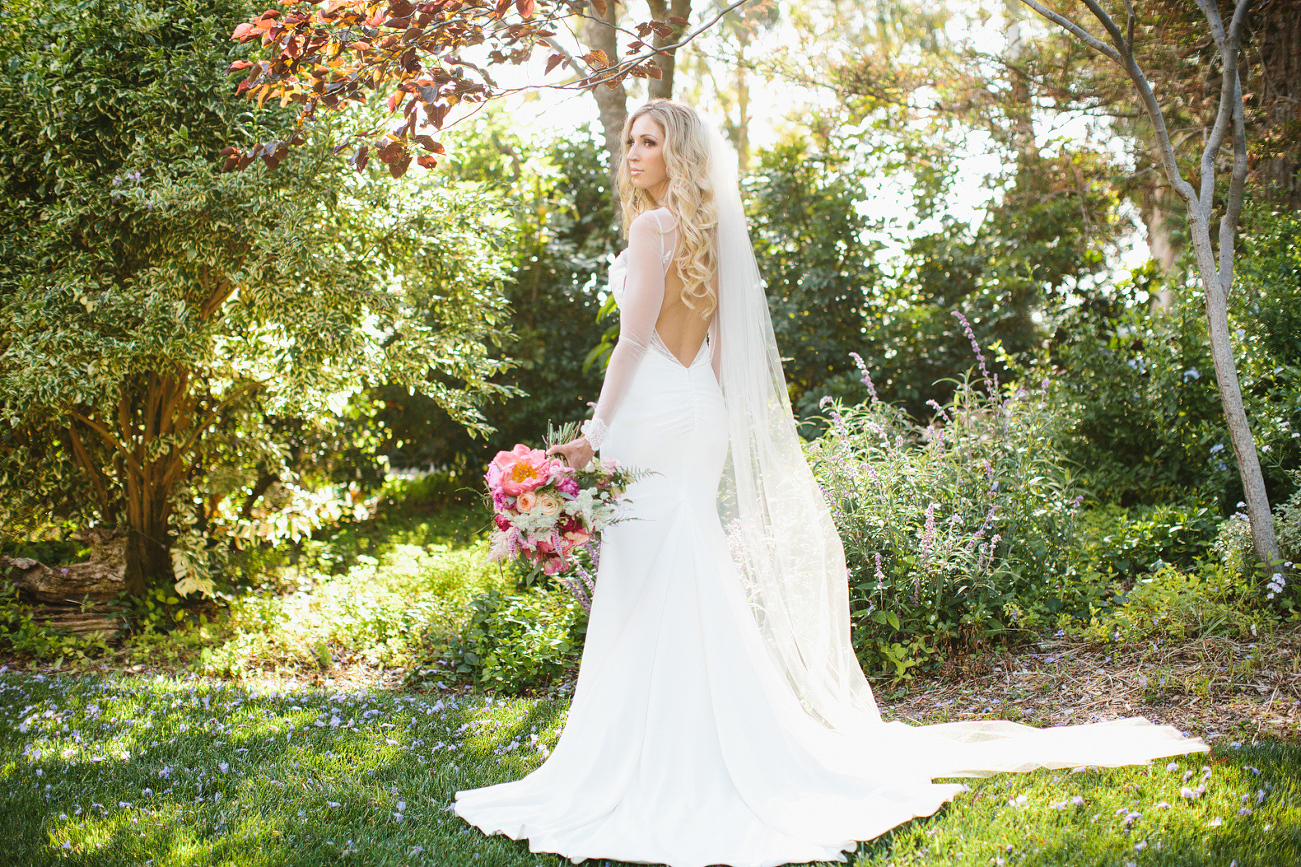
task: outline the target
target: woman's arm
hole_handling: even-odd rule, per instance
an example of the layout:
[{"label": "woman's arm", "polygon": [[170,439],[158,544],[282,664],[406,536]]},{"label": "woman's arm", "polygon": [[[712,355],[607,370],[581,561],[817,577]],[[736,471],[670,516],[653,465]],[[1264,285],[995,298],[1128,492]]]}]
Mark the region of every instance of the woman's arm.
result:
[{"label": "woman's arm", "polygon": [[589,462],[594,451],[600,448],[606,432],[626,394],[638,366],[647,349],[664,300],[666,271],[663,262],[664,235],[655,212],[648,212],[638,217],[630,226],[626,282],[620,312],[620,334],[610,359],[592,421],[584,425],[585,435],[565,445],[554,447],[552,451],[561,454],[570,465],[580,469]]}]

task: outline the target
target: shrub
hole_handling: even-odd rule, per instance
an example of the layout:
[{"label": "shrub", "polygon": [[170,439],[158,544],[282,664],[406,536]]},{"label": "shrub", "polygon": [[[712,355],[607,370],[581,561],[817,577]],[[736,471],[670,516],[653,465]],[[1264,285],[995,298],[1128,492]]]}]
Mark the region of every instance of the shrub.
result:
[{"label": "shrub", "polygon": [[497,692],[519,694],[552,685],[576,669],[587,622],[587,611],[565,590],[534,586],[526,592],[509,595],[493,590],[472,600],[470,619],[452,643],[446,657],[453,665],[456,673],[469,678],[478,686]]},{"label": "shrub", "polygon": [[1265,602],[1273,603],[1282,613],[1301,620],[1301,582],[1296,580],[1295,564],[1301,561],[1301,470],[1292,473],[1299,486],[1288,501],[1274,506],[1274,521],[1282,562],[1274,564],[1260,564],[1255,560],[1249,520],[1241,503],[1237,512],[1219,525],[1214,544],[1214,551],[1220,563],[1232,573],[1246,579],[1248,583],[1263,587],[1260,591]]},{"label": "shrub", "polygon": [[1246,583],[1232,571],[1212,562],[1200,564],[1196,571],[1184,571],[1167,564],[1147,577],[1140,579],[1128,593],[1118,594],[1097,607],[1079,631],[1080,636],[1097,643],[1142,641],[1156,638],[1180,641],[1206,635],[1219,635],[1245,640],[1255,637],[1257,624],[1269,624],[1258,608],[1247,603],[1251,595]]},{"label": "shrub", "polygon": [[1082,572],[1075,551],[1077,511],[1082,498],[1052,436],[1055,420],[1043,390],[995,393],[991,382],[983,392],[964,379],[946,408],[934,403],[935,414],[929,425],[916,424],[901,411],[874,400],[854,407],[833,406],[833,425],[806,449],[810,464],[826,496],[848,557],[854,647],[867,670],[907,678],[912,667],[934,661],[939,653],[968,651],[992,640],[1008,638],[1011,630],[1036,628],[1058,613],[1086,612],[1096,582]]},{"label": "shrub", "polygon": [[[1135,271],[1133,279],[1115,286],[1107,299],[1095,299],[1060,317],[1051,348],[1053,399],[1063,409],[1059,416],[1064,453],[1082,468],[1088,486],[1098,500],[1122,505],[1153,504],[1186,498],[1190,492],[1227,514],[1243,492],[1225,426],[1209,350],[1203,301],[1192,269],[1181,269],[1164,278],[1151,268]],[[1301,217],[1249,209],[1230,307],[1235,362],[1271,499],[1284,500],[1296,487],[1288,472],[1301,466]],[[1158,287],[1172,290],[1177,301],[1171,310],[1152,311],[1147,299]]]},{"label": "shrub", "polygon": [[1129,585],[1169,564],[1187,568],[1206,557],[1212,547],[1220,521],[1218,511],[1203,503],[1165,503],[1153,506],[1135,506],[1127,509],[1109,503],[1088,510],[1081,519],[1082,554],[1104,575],[1124,582]]}]

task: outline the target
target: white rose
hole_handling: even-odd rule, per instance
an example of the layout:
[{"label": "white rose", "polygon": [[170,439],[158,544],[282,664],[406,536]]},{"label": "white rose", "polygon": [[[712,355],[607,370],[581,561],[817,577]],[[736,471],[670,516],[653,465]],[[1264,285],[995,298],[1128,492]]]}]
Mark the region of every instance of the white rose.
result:
[{"label": "white rose", "polygon": [[557,498],[550,494],[543,493],[539,495],[536,502],[535,508],[542,514],[549,517],[554,517],[559,515],[561,510],[561,504]]}]

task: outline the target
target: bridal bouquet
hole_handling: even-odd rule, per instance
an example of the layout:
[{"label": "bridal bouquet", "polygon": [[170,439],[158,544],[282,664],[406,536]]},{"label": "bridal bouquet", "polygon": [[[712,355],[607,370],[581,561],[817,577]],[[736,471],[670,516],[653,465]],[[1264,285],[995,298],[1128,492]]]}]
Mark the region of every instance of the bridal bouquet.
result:
[{"label": "bridal bouquet", "polygon": [[494,526],[488,559],[503,561],[521,559],[548,575],[560,575],[575,566],[576,550],[587,546],[608,526],[617,521],[620,502],[627,486],[637,478],[635,473],[608,459],[579,471],[537,449],[520,444],[510,451],[499,451],[488,469],[486,480],[494,511]]}]

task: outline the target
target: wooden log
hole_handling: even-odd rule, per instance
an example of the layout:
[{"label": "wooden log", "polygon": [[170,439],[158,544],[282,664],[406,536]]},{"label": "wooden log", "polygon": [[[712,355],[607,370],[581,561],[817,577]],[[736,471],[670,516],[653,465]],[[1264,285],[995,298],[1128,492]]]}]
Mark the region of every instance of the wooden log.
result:
[{"label": "wooden log", "polygon": [[110,606],[97,606],[83,609],[82,606],[64,606],[42,605],[36,618],[46,627],[81,636],[98,636],[108,639],[115,639],[120,625],[118,609]]},{"label": "wooden log", "polygon": [[8,572],[7,579],[17,586],[22,596],[33,602],[58,605],[102,604],[112,601],[124,591],[126,532],[92,529],[77,536],[92,548],[91,560],[61,567],[51,567],[32,559],[0,556],[0,573]]}]

